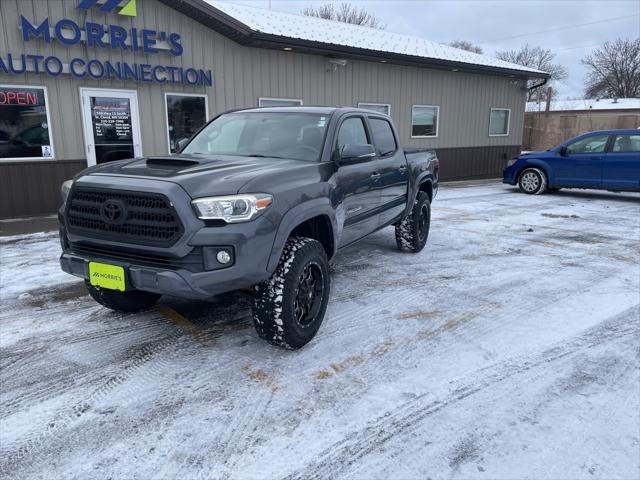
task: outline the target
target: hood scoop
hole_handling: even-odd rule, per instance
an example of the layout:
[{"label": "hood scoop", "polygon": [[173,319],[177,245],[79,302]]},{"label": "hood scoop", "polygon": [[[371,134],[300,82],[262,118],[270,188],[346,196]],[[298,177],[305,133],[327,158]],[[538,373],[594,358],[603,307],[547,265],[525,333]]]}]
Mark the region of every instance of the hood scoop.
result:
[{"label": "hood scoop", "polygon": [[151,168],[172,168],[170,169],[190,167],[195,165],[199,165],[200,161],[188,159],[183,159],[175,157],[161,157],[159,158],[148,158],[146,161],[146,165]]}]

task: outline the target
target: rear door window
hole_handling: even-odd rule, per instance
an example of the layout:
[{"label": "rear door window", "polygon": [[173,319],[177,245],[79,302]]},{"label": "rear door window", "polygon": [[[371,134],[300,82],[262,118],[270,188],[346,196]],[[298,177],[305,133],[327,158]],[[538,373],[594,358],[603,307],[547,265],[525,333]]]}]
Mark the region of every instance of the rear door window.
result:
[{"label": "rear door window", "polygon": [[395,152],[397,149],[397,145],[391,125],[388,121],[377,118],[369,118],[369,121],[374,144],[380,156],[385,156]]},{"label": "rear door window", "polygon": [[636,135],[617,135],[615,138],[612,151],[616,153],[640,152],[640,134]]}]

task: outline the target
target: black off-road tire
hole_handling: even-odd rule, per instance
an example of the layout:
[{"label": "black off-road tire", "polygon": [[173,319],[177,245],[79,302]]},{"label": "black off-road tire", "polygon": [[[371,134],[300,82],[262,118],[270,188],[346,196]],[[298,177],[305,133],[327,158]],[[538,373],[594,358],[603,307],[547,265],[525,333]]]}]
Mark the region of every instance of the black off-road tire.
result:
[{"label": "black off-road tire", "polygon": [[124,292],[99,288],[92,285],[88,281],[84,281],[91,297],[100,304],[110,309],[120,312],[125,312],[129,313],[142,311],[151,308],[159,299],[161,295],[153,293],[136,290],[132,290]]},{"label": "black off-road tire", "polygon": [[545,173],[541,169],[535,168],[526,168],[519,174],[518,185],[521,192],[531,195],[538,195],[544,193],[547,188],[547,178]]},{"label": "black off-road tire", "polygon": [[[318,241],[304,237],[292,237],[286,243],[278,265],[271,278],[255,287],[253,306],[253,322],[259,336],[273,345],[292,350],[300,348],[309,342],[314,337],[321,325],[326,311],[330,290],[330,280],[329,265],[324,248]],[[304,315],[305,307],[308,307],[308,314]]]},{"label": "black off-road tire", "polygon": [[397,246],[399,250],[414,253],[420,252],[426,244],[428,237],[430,225],[431,210],[429,196],[424,192],[419,192],[418,196],[414,204],[411,214],[403,219],[395,225],[395,235]]}]

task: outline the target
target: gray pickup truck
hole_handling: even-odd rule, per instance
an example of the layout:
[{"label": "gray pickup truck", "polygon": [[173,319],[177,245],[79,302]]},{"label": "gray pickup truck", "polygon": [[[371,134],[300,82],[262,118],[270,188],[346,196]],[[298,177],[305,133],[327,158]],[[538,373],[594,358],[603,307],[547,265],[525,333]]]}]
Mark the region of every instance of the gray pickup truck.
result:
[{"label": "gray pickup truck", "polygon": [[355,108],[291,107],[241,110],[225,113],[208,122],[175,156],[139,158],[102,164],[87,169],[62,186],[63,204],[59,212],[62,270],[85,279],[89,293],[99,303],[113,310],[131,312],[149,308],[163,295],[203,300],[232,290],[253,289],[253,321],[259,336],[273,344],[296,350],[312,339],[323,321],[330,293],[329,260],[341,249],[384,227],[394,225],[398,249],[418,253],[426,244],[430,222],[430,205],[437,192],[439,163],[434,151],[403,150],[389,116]]}]

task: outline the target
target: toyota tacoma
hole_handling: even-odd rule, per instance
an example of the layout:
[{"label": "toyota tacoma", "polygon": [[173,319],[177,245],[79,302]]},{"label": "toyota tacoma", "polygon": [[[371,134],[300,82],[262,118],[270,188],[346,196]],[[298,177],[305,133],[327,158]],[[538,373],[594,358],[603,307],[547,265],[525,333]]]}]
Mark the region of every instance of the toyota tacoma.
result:
[{"label": "toyota tacoma", "polygon": [[96,165],[84,170],[62,186],[63,205],[59,210],[62,270],[84,279],[90,295],[100,304],[116,311],[131,312],[148,309],[163,295],[202,300],[234,290],[251,289],[253,294],[253,322],[260,337],[275,345],[291,349],[300,348],[314,337],[324,318],[330,291],[329,261],[339,250],[386,226],[394,225],[398,249],[416,253],[425,247],[430,225],[431,204],[437,192],[439,163],[434,150],[403,150],[389,116],[355,108],[288,107],[240,110],[221,114],[201,128],[175,155],[124,160]]}]

